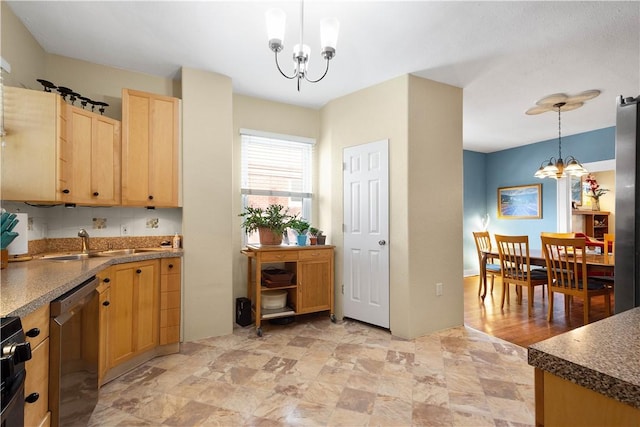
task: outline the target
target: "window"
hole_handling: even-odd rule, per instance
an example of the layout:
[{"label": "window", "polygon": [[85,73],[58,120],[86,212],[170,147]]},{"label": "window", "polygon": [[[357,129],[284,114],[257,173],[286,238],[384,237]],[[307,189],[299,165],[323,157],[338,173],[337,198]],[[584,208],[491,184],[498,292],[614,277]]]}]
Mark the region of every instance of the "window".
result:
[{"label": "window", "polygon": [[[314,139],[289,136],[242,129],[241,134],[241,182],[242,204],[243,209],[248,206],[265,208],[271,204],[280,204],[289,209],[289,214],[293,215],[298,214],[307,221],[311,221],[312,201],[312,163]],[[246,243],[251,244],[258,243],[257,232],[247,236],[243,229]]]}]

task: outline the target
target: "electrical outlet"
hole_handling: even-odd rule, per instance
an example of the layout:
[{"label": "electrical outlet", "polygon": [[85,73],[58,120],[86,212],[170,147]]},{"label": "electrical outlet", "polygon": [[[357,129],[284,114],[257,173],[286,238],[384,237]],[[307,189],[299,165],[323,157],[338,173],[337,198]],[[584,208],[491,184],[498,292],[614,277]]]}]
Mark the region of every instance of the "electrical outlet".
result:
[{"label": "electrical outlet", "polygon": [[121,225],[121,235],[124,236],[129,234],[128,226],[126,225]]},{"label": "electrical outlet", "polygon": [[442,296],[443,294],[443,284],[441,283],[436,283],[436,296]]}]

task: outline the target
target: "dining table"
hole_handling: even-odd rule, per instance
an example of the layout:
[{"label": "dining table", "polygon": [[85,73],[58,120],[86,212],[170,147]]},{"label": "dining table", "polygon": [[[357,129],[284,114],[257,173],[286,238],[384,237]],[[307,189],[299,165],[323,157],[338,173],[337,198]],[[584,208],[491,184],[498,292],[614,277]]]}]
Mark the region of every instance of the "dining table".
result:
[{"label": "dining table", "polygon": [[[594,253],[586,253],[586,263],[589,276],[597,272],[603,275],[613,275],[615,263],[615,258],[612,254],[607,255]],[[481,251],[480,272],[480,277],[482,284],[482,290],[481,297],[484,302],[487,291],[487,286],[486,267],[489,260],[499,259],[498,247],[491,247]],[[542,249],[529,249],[530,264],[533,265],[546,267],[546,261]],[[581,257],[575,258],[581,262]]]}]

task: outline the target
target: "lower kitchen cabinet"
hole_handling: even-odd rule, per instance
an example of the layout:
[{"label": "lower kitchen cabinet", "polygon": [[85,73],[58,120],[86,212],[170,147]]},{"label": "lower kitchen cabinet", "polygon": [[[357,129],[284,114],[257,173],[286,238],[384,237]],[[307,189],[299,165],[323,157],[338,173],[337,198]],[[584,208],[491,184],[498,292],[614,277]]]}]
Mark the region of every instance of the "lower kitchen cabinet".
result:
[{"label": "lower kitchen cabinet", "polygon": [[145,261],[115,265],[111,267],[111,272],[107,339],[108,355],[107,359],[108,367],[114,367],[158,346],[159,340],[159,261],[156,259]]},{"label": "lower kitchen cabinet", "polygon": [[112,270],[109,268],[96,275],[99,281],[97,289],[99,296],[99,317],[98,321],[99,337],[98,364],[98,383],[102,384],[105,376],[110,366],[108,359],[109,355],[108,349],[109,331],[109,320],[111,300],[110,301],[111,279]]},{"label": "lower kitchen cabinet", "polygon": [[50,426],[49,397],[49,332],[50,310],[48,304],[21,319],[27,342],[31,344],[32,358],[25,363],[26,374],[25,387],[25,393],[24,426]]},{"label": "lower kitchen cabinet", "polygon": [[164,345],[174,343],[178,343],[180,338],[181,290],[181,258],[167,258],[161,259],[160,274],[160,331],[159,344]]}]

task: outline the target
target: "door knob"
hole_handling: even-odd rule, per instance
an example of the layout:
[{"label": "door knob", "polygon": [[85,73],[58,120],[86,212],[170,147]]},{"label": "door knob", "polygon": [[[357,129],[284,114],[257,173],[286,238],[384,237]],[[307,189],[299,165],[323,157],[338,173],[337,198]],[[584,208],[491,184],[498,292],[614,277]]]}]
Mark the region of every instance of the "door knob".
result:
[{"label": "door knob", "polygon": [[382,246],[386,245],[386,241],[384,240],[379,240],[378,243],[381,247]]}]

